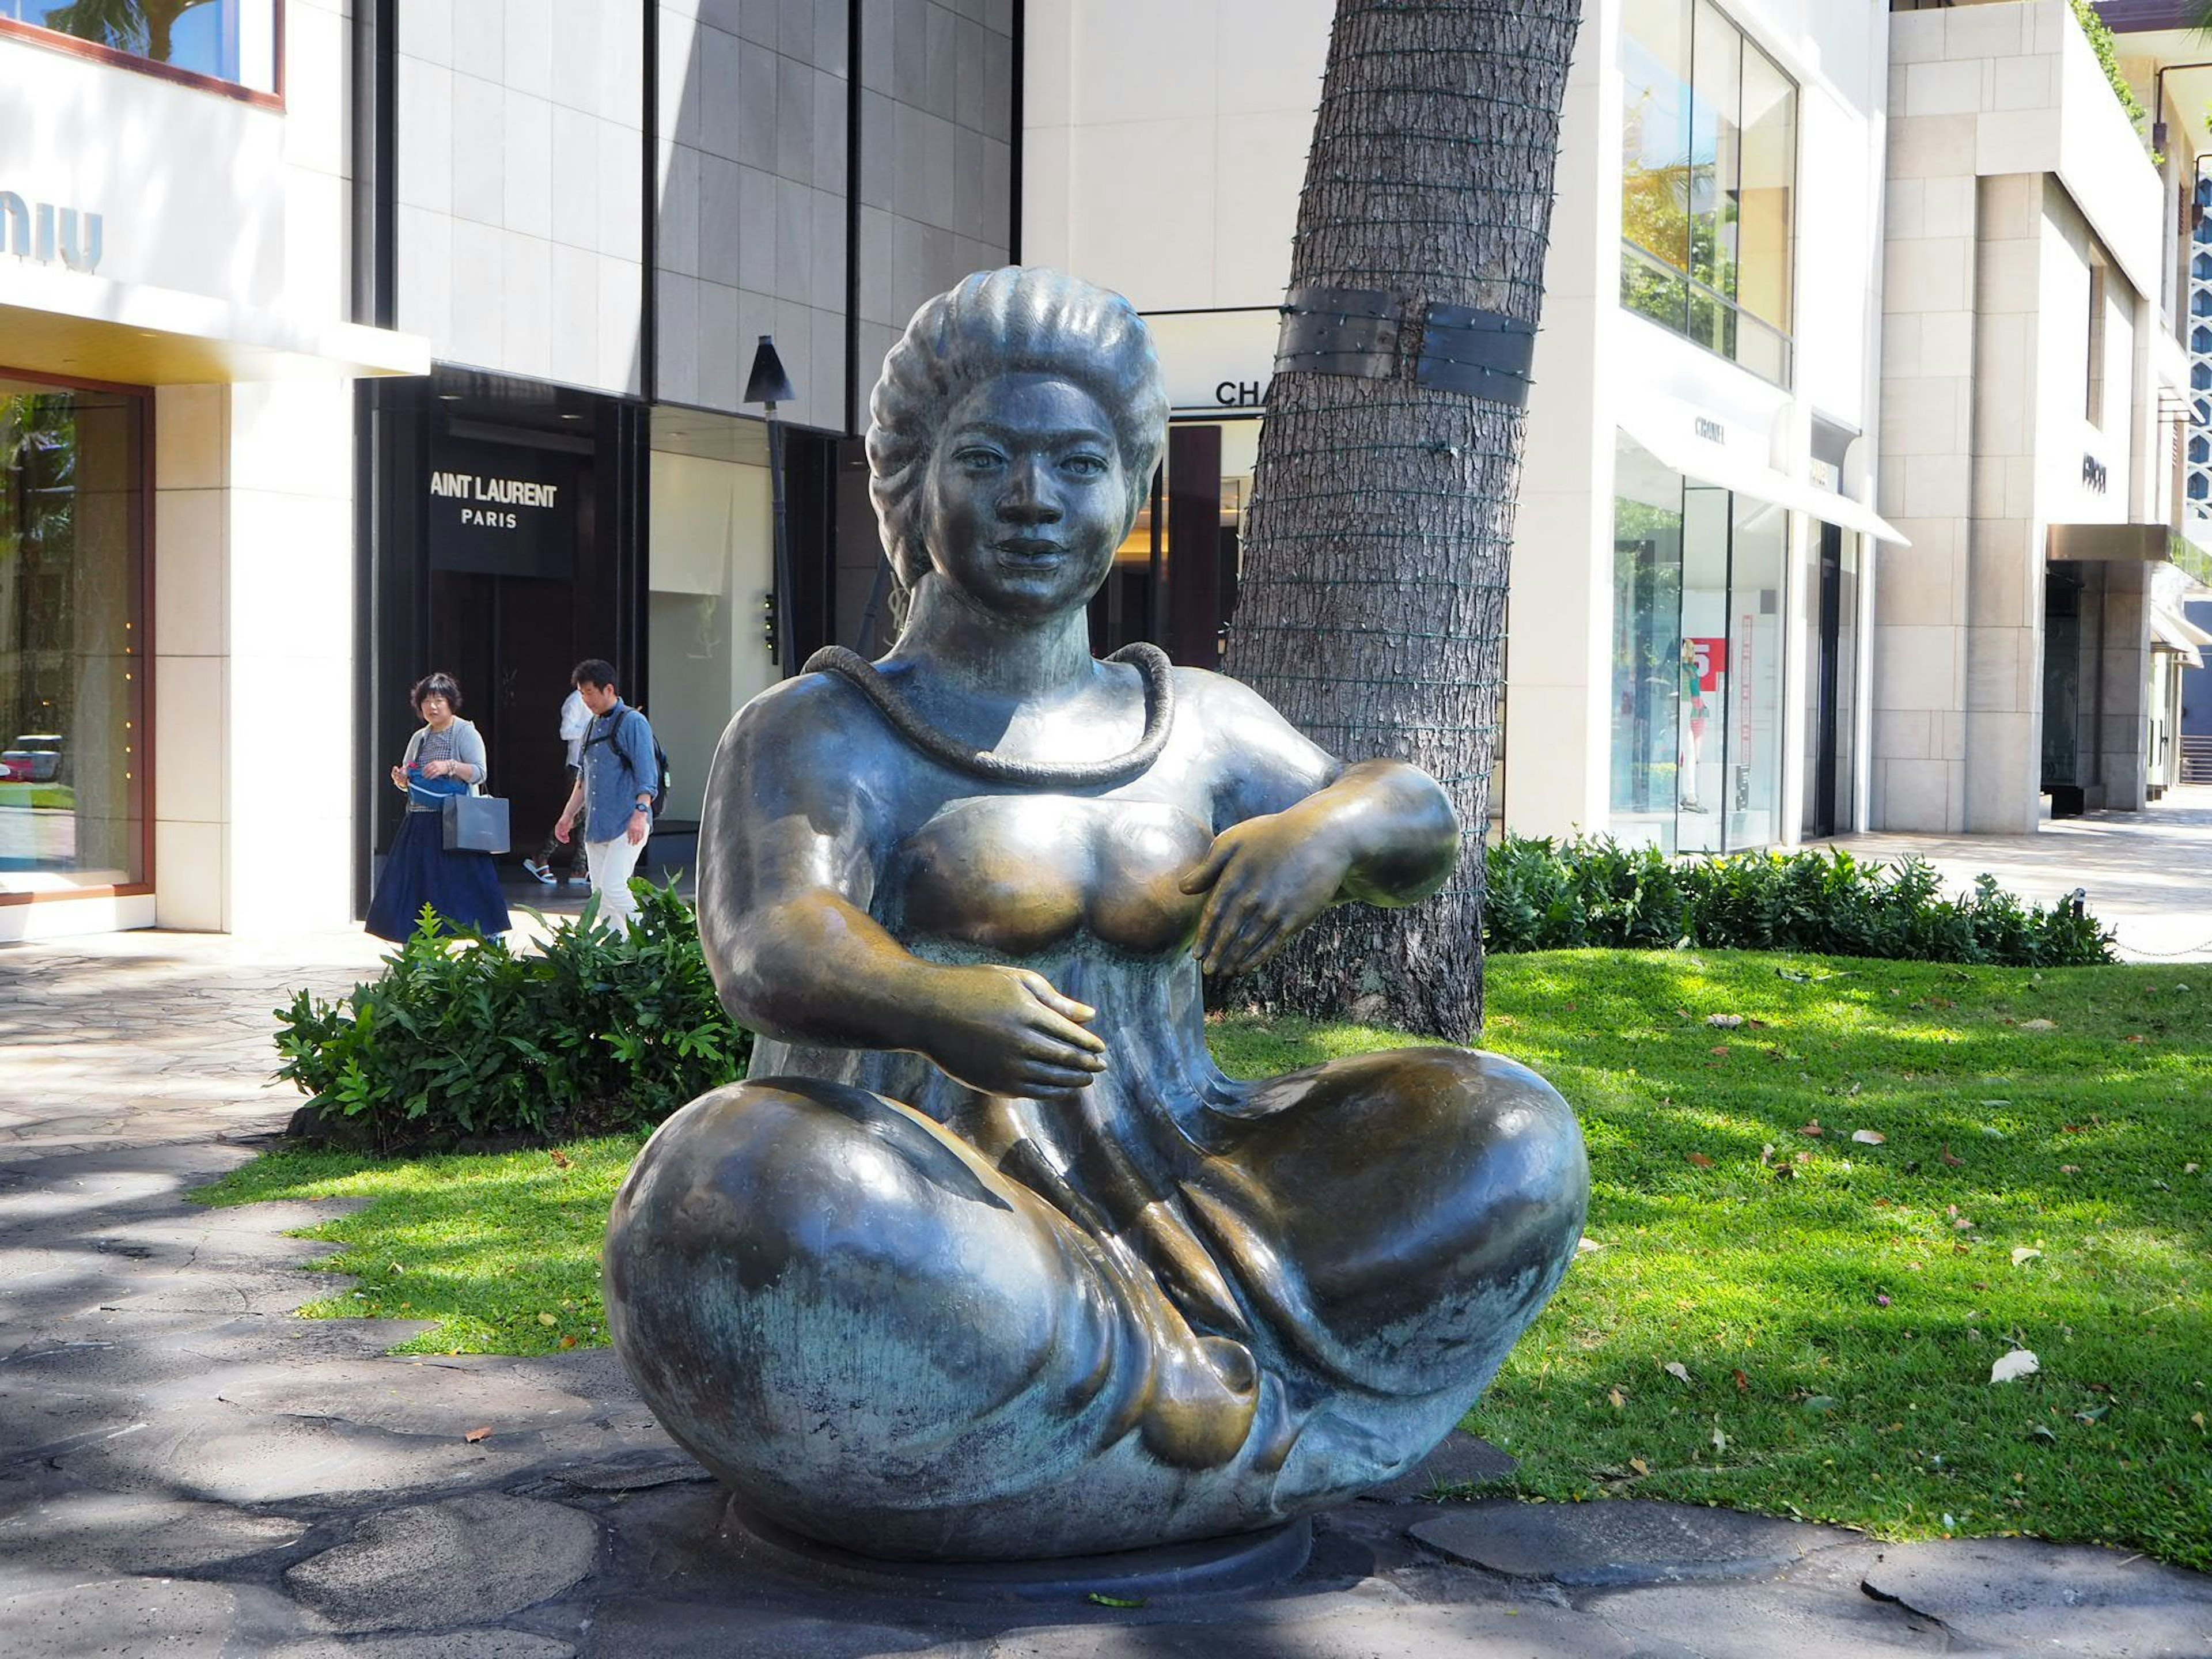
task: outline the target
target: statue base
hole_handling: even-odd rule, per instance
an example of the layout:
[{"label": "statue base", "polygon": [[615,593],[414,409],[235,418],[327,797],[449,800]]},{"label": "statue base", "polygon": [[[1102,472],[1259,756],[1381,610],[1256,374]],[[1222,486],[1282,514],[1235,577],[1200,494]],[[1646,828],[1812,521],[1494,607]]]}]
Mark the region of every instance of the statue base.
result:
[{"label": "statue base", "polygon": [[805,1583],[903,1597],[971,1602],[1037,1601],[1064,1603],[1093,1596],[1135,1601],[1243,1591],[1267,1587],[1293,1576],[1305,1565],[1312,1547],[1311,1522],[1304,1517],[1263,1531],[1099,1555],[985,1563],[890,1560],[869,1557],[812,1540],[745,1511],[733,1499],[725,1514],[725,1533],[761,1565]]}]

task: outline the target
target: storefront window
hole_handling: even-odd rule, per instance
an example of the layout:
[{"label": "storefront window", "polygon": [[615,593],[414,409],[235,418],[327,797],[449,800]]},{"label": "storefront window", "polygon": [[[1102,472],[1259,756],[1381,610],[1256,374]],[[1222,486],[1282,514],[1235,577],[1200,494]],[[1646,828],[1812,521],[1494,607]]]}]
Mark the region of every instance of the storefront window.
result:
[{"label": "storefront window", "polygon": [[261,92],[276,91],[278,0],[0,0],[0,17],[57,33],[155,64]]},{"label": "storefront window", "polygon": [[1617,453],[1611,767],[1612,830],[1617,836],[1674,850],[1685,690],[1696,683],[1686,662],[1681,629],[1683,479],[1624,434]]},{"label": "storefront window", "polygon": [[1792,212],[1796,152],[1796,88],[1709,0],[1627,0],[1623,16],[1624,158],[1622,304],[1781,385],[1789,383]]},{"label": "storefront window", "polygon": [[1623,434],[1617,440],[1610,828],[1619,837],[1682,853],[1723,852],[1772,843],[1781,838],[1783,587],[1790,514],[1780,507],[1682,477]]},{"label": "storefront window", "polygon": [[145,650],[143,606],[143,402],[134,394],[50,388],[0,378],[0,896],[128,883],[143,876]]},{"label": "storefront window", "polygon": [[714,750],[732,712],[783,676],[769,648],[767,599],[773,586],[773,502],[765,429],[758,422],[714,422],[720,443],[692,442],[699,454],[656,451],[652,457],[649,624],[652,695],[648,713],[669,761],[672,781],[664,826],[696,826]]},{"label": "storefront window", "polygon": [[1722,799],[1711,804],[1724,821],[1725,844],[1729,849],[1771,844],[1784,835],[1781,805],[1783,744],[1782,713],[1783,592],[1788,556],[1789,512],[1776,505],[1738,494],[1731,498],[1732,527],[1727,594],[1728,660],[1721,687],[1727,700],[1725,760]]}]

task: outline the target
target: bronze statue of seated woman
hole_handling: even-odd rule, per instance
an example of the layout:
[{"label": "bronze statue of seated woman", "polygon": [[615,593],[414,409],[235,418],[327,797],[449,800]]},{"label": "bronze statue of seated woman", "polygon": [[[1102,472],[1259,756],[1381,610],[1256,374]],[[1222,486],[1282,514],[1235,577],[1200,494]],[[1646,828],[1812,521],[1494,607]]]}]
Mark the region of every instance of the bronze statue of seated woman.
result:
[{"label": "bronze statue of seated woman", "polygon": [[1435,890],[1454,865],[1460,832],[1446,795],[1427,775],[1395,761],[1342,763],[1306,740],[1249,689],[1139,647],[1094,659],[1085,612],[1146,497],[1164,439],[1167,403],[1145,323],[1121,298],[1048,270],[977,274],[919,311],[875,388],[867,448],[884,544],[908,602],[895,648],[875,665],[833,649],[736,714],[714,760],[701,838],[700,933],[725,1005],[758,1036],[749,1079],[691,1102],[649,1141],[615,1203],[605,1252],[611,1328],[622,1358],[659,1419],[758,1516],[816,1540],[876,1557],[958,1561],[1094,1553],[1264,1528],[1405,1472],[1455,1425],[1553,1291],[1573,1253],[1587,1205],[1587,1163],[1571,1112],[1540,1078],[1500,1056],[1445,1047],[1369,1054],[1254,1084],[1226,1078],[1207,1052],[1200,979],[1254,966],[1333,903],[1411,904]]}]

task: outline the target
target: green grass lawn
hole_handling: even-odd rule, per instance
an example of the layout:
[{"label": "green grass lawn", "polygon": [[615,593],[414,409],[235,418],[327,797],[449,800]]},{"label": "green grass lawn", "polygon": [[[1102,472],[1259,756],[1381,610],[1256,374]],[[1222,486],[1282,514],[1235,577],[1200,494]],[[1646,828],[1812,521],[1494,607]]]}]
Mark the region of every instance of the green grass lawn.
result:
[{"label": "green grass lawn", "polygon": [[[1855,1524],[1885,1537],[2014,1533],[2110,1542],[2212,1570],[2212,1304],[2205,1273],[2212,1215],[2212,965],[2029,971],[1746,954],[1587,951],[1500,957],[1490,963],[1491,1046],[1539,1067],[1578,1109],[1595,1179],[1588,1248],[1468,1425],[1523,1460],[1511,1489],[1555,1501],[1636,1493]],[[607,1202],[639,1140],[631,1136],[526,1153],[379,1163],[353,1156],[278,1152],[201,1194],[210,1202],[359,1194],[370,1206],[311,1232],[347,1247],[322,1266],[360,1279],[304,1312],[440,1319],[409,1351],[538,1352],[605,1341],[595,1256]],[[1371,1029],[1229,1019],[1212,1031],[1224,1065],[1257,1075],[1404,1040]],[[1990,1367],[2017,1343],[2039,1356],[2037,1375],[1993,1384]]]}]

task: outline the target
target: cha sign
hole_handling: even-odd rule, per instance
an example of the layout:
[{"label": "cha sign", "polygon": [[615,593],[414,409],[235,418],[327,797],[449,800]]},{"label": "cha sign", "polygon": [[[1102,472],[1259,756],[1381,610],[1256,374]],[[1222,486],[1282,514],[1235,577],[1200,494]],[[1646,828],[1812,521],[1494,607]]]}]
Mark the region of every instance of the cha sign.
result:
[{"label": "cha sign", "polygon": [[577,459],[561,452],[448,438],[434,444],[422,502],[431,569],[562,580],[572,575],[576,538]]}]

